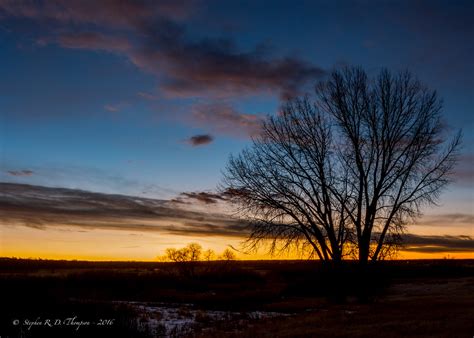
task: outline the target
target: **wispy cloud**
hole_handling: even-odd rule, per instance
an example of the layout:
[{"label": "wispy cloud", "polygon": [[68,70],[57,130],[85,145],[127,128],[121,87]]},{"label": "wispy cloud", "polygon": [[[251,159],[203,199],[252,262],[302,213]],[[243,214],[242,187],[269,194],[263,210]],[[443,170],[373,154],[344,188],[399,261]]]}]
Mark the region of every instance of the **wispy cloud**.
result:
[{"label": "wispy cloud", "polygon": [[262,117],[257,115],[251,114],[240,113],[230,106],[226,104],[217,103],[215,104],[202,104],[194,106],[192,110],[191,123],[196,126],[209,128],[215,132],[240,137],[248,137],[259,133]]},{"label": "wispy cloud", "polygon": [[136,65],[142,69],[157,75],[160,81],[162,91],[170,96],[222,95],[231,96],[246,94],[253,94],[257,91],[277,92],[283,97],[295,95],[305,83],[323,75],[323,69],[295,57],[275,57],[262,45],[257,45],[252,51],[241,51],[232,39],[224,38],[195,37],[188,33],[185,20],[196,7],[196,1],[72,1],[60,0],[52,2],[20,2],[7,0],[0,2],[0,18],[27,18],[43,23],[51,23],[47,38],[41,37],[42,44],[49,42],[55,42],[66,48],[76,48],[111,51],[124,54]]},{"label": "wispy cloud", "polygon": [[220,201],[224,201],[226,200],[225,196],[222,195],[217,193],[207,192],[184,192],[183,194],[182,192],[178,198],[178,200],[184,201],[182,200],[191,200],[200,202],[206,204],[214,204],[219,202]]},{"label": "wispy cloud", "polygon": [[453,177],[456,184],[464,186],[467,184],[472,186],[474,183],[474,154],[464,154],[460,156],[458,165],[455,168]]},{"label": "wispy cloud", "polygon": [[210,144],[214,139],[211,135],[207,134],[202,134],[204,135],[197,135],[190,137],[186,142],[193,146],[200,146]]},{"label": "wispy cloud", "polygon": [[6,172],[12,176],[31,176],[35,173],[31,170],[10,170]]},{"label": "wispy cloud", "polygon": [[457,225],[464,225],[469,227],[474,224],[474,214],[460,213],[445,213],[447,214],[428,215],[423,217],[415,223],[418,226],[439,226],[446,227],[454,224]]},{"label": "wispy cloud", "polygon": [[132,45],[127,38],[118,36],[110,36],[94,32],[79,32],[77,33],[67,33],[59,35],[56,41],[63,47],[68,48],[88,49],[121,52],[126,52],[132,49]]},{"label": "wispy cloud", "polygon": [[100,26],[104,25],[116,28],[132,28],[139,22],[158,16],[168,17],[177,20],[187,17],[192,11],[196,2],[192,0],[186,1],[177,0],[145,1],[124,0],[120,1],[110,0],[101,1],[89,0],[73,0],[37,1],[33,2],[29,1],[3,0],[0,3],[1,14],[5,16],[20,17],[46,21],[52,21],[65,24],[90,24]]},{"label": "wispy cloud", "polygon": [[[21,225],[44,230],[60,226],[76,227],[82,229],[105,229],[175,234],[183,236],[222,236],[244,238],[248,233],[247,223],[224,214],[188,210],[176,206],[190,204],[196,202],[210,205],[226,200],[226,195],[209,192],[192,192],[182,193],[176,201],[150,199],[131,196],[94,193],[80,190],[42,187],[20,184],[0,183],[0,222],[11,225]],[[474,252],[474,239],[470,236],[436,236],[409,234],[403,236],[404,251],[427,253],[458,252]]]},{"label": "wispy cloud", "polygon": [[17,224],[40,229],[46,229],[61,226],[69,226],[90,229],[107,229],[177,234],[187,236],[200,235],[242,237],[242,233],[246,227],[245,223],[225,215],[186,210],[181,208],[177,208],[175,203],[165,200],[148,199],[130,196],[95,193],[80,190],[56,188],[50,188],[20,184],[0,183],[0,221],[5,224],[13,225]]},{"label": "wispy cloud", "polygon": [[231,96],[247,94],[253,95],[257,92],[279,93],[280,97],[287,97],[294,96],[309,80],[313,81],[325,73],[323,69],[294,57],[275,57],[270,55],[259,46],[249,52],[242,52],[231,39],[214,39],[210,38],[196,39],[190,38],[184,26],[173,22],[163,20],[144,27],[144,32],[148,37],[143,49],[134,52],[130,55],[131,61],[141,68],[158,75],[162,76],[161,88],[167,96],[176,97],[190,97],[207,95],[214,97]]},{"label": "wispy cloud", "polygon": [[424,253],[460,252],[474,252],[474,239],[470,236],[426,236],[410,234],[406,234],[403,238],[403,242],[404,246],[403,250],[406,251]]},{"label": "wispy cloud", "polygon": [[104,109],[110,112],[114,112],[112,113],[118,112],[122,110],[128,106],[129,104],[125,102],[119,102],[121,103],[111,104],[106,104],[104,107]]},{"label": "wispy cloud", "polygon": [[157,100],[159,97],[156,95],[152,93],[146,92],[138,92],[137,94],[138,96],[143,98],[147,100]]},{"label": "wispy cloud", "polygon": [[[40,45],[54,43],[66,48],[106,51],[123,55],[141,70],[156,75],[158,94],[141,92],[144,99],[169,98],[199,98],[203,101],[212,102],[216,99],[249,96],[263,94],[285,98],[296,95],[308,85],[326,73],[322,68],[295,56],[287,57],[274,53],[263,44],[258,44],[253,48],[243,50],[233,39],[224,37],[220,38],[193,35],[188,27],[191,23],[190,17],[197,12],[198,3],[194,1],[82,1],[68,1],[64,0],[28,2],[0,0],[0,19],[29,19],[40,27],[37,39]],[[255,131],[256,116],[246,113],[237,113],[232,107],[212,104],[208,107],[198,106],[189,113],[201,122],[217,121],[212,125],[221,133],[228,133],[233,136],[247,136]]]}]

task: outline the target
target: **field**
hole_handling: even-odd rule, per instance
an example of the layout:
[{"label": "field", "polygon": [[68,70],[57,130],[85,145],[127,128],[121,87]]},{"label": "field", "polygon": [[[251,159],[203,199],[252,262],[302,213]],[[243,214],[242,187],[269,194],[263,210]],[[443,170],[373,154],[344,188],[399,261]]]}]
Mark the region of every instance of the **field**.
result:
[{"label": "field", "polygon": [[6,259],[0,259],[0,286],[1,298],[0,337],[145,337],[168,336],[223,337],[295,337],[473,337],[474,330],[474,260],[449,260],[387,261],[360,269],[356,264],[348,263],[338,267],[323,266],[315,261],[237,261],[188,264],[136,262],[92,262]]}]

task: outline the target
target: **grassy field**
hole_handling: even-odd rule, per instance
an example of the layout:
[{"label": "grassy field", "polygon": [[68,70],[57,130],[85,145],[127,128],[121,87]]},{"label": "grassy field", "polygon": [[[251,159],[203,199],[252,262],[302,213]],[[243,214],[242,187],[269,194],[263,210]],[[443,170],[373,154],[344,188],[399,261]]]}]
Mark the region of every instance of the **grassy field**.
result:
[{"label": "grassy field", "polygon": [[165,336],[229,337],[439,337],[473,337],[474,330],[474,260],[390,261],[369,266],[362,270],[355,264],[348,263],[337,268],[324,266],[315,261],[245,261],[186,264],[138,262],[93,262],[6,259],[0,259],[0,293],[1,300],[0,337],[142,337]]}]

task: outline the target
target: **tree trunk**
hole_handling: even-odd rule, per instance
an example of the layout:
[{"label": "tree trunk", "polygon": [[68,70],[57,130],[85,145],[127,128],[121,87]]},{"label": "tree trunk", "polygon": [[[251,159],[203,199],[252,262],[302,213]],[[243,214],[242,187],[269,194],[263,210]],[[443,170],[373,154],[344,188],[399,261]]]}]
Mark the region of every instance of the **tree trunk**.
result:
[{"label": "tree trunk", "polygon": [[363,238],[359,244],[359,261],[360,265],[367,265],[369,256],[369,243],[371,243],[364,238]]}]

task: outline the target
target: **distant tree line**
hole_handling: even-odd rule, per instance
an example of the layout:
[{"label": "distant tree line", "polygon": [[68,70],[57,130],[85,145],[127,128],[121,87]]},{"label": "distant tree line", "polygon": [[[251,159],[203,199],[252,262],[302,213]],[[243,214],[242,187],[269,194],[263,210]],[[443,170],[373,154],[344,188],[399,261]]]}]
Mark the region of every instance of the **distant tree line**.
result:
[{"label": "distant tree line", "polygon": [[174,270],[180,275],[184,277],[195,277],[199,272],[223,272],[227,271],[233,267],[233,263],[237,258],[235,253],[227,247],[219,256],[211,249],[203,250],[202,246],[197,243],[191,243],[181,249],[171,248],[167,248],[164,255],[157,258],[161,261],[174,263]]},{"label": "distant tree line", "polygon": [[215,253],[215,251],[211,249],[203,250],[203,248],[200,244],[196,243],[191,243],[186,246],[182,248],[178,249],[174,248],[167,248],[164,255],[158,258],[162,261],[165,261],[179,263],[206,262],[219,260],[222,261],[232,261],[237,259],[236,255],[231,249],[227,248],[219,255]]}]

